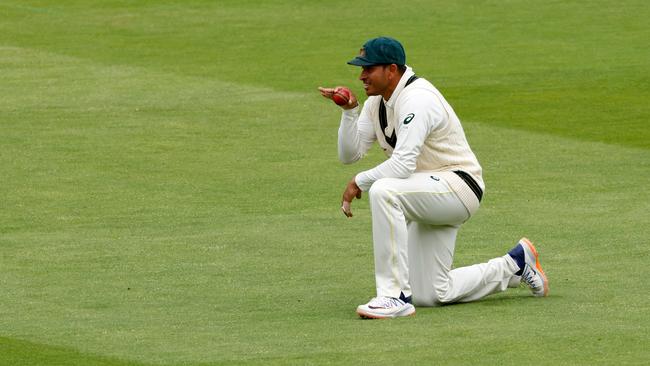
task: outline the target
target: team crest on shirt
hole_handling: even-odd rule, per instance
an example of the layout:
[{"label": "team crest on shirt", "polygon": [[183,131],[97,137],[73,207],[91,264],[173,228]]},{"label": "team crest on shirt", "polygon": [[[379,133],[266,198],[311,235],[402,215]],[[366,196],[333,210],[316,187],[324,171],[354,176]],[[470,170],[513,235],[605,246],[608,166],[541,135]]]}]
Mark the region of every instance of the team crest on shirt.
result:
[{"label": "team crest on shirt", "polygon": [[415,114],[413,113],[409,113],[404,120],[403,123],[405,125],[409,124],[413,119],[415,116]]}]

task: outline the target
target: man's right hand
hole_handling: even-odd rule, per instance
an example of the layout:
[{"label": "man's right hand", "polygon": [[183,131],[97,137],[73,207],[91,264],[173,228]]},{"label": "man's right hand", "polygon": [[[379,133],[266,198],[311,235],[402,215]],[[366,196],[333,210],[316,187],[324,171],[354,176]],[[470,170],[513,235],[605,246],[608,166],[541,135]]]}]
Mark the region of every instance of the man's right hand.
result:
[{"label": "man's right hand", "polygon": [[[333,88],[329,88],[319,87],[318,89],[323,97],[324,97],[331,100],[333,96],[341,86],[340,86]],[[348,104],[342,106],[340,107],[347,110],[352,109],[358,106],[358,102],[356,97],[351,91],[350,94],[350,98]]]}]

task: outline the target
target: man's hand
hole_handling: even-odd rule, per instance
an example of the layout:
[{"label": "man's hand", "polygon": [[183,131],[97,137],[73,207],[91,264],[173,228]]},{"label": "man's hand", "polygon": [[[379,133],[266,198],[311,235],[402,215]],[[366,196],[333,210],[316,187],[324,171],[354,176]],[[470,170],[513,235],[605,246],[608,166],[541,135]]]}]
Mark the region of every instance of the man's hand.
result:
[{"label": "man's hand", "polygon": [[[329,88],[319,87],[318,89],[323,97],[327,98],[328,99],[333,99],[333,95],[337,92],[339,88],[343,87],[339,86],[335,88]],[[352,109],[358,106],[358,102],[356,97],[351,91],[350,94],[350,98],[348,104],[342,106],[340,107],[347,110]]]},{"label": "man's hand", "polygon": [[351,202],[355,197],[359,200],[362,196],[362,191],[357,185],[353,177],[352,180],[348,183],[346,188],[343,194],[342,200],[342,204],[341,208],[344,214],[348,217],[352,217],[351,206]]}]

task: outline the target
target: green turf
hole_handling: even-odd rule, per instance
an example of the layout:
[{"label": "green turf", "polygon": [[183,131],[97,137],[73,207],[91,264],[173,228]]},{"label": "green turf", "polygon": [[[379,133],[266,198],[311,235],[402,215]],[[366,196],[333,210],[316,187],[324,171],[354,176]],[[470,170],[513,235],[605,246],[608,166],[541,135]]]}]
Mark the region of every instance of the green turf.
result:
[{"label": "green turf", "polygon": [[[390,14],[369,9],[395,7],[395,2],[165,1],[13,1],[0,2],[0,365],[372,364],[377,363],[446,364],[644,364],[650,357],[648,266],[650,180],[649,81],[649,7],[642,1],[523,2],[511,1],[410,2]],[[487,190],[481,211],[461,229],[455,265],[467,265],[501,255],[523,234],[537,242],[552,287],[549,299],[533,299],[526,289],[512,290],[477,303],[419,310],[415,318],[381,322],[357,320],[354,309],[374,292],[368,199],[354,202],[355,218],[346,221],[337,209],[343,187],[352,175],[382,160],[378,150],[358,165],[342,166],[336,159],[337,108],[317,95],[316,86],[346,84],[359,94],[358,69],[345,65],[366,39],[383,33],[403,40],[411,66],[443,91],[464,122],[466,133],[484,168]]]}]

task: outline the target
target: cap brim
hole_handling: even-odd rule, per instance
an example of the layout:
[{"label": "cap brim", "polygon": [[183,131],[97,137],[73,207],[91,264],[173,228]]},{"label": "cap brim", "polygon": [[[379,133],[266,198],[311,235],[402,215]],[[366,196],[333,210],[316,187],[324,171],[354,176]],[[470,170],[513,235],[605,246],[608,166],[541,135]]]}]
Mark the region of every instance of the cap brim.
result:
[{"label": "cap brim", "polygon": [[347,62],[349,65],[360,66],[372,66],[377,64],[372,62],[371,62],[366,59],[359,57],[354,58],[354,59]]}]

